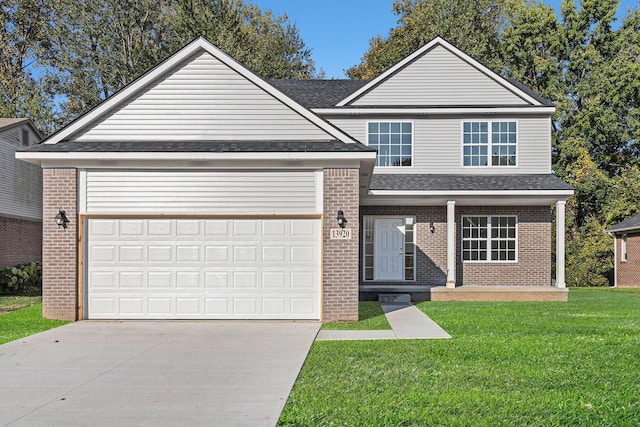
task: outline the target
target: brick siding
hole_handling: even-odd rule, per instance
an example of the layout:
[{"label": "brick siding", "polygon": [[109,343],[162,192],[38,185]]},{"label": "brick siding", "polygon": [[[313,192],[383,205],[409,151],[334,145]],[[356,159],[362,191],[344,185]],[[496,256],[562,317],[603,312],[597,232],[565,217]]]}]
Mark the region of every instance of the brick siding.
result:
[{"label": "brick siding", "polygon": [[[546,206],[518,207],[482,207],[456,206],[456,285],[519,286],[549,286],[551,282],[551,208]],[[360,284],[376,284],[385,285],[394,284],[445,285],[447,260],[446,241],[446,206],[410,206],[406,207],[386,206],[361,206],[361,225],[364,215],[415,217],[416,259],[416,281],[387,282],[363,280],[362,256],[359,260],[360,269],[359,278]],[[462,263],[461,258],[462,238],[461,219],[462,215],[516,215],[518,219],[518,263]],[[434,234],[430,230],[432,221],[435,228]],[[358,242],[363,255],[363,242]]]},{"label": "brick siding", "polygon": [[[77,280],[78,226],[77,203],[77,169],[43,169],[43,176],[43,240],[43,316],[47,318],[73,321],[77,319]],[[60,208],[65,211],[70,222],[66,230],[56,225],[54,219]]]},{"label": "brick siding", "polygon": [[621,247],[621,236],[616,236],[616,253],[617,257],[616,262],[617,287],[640,287],[640,233],[627,233],[627,261],[621,261],[622,254]]},{"label": "brick siding", "polygon": [[[322,320],[326,322],[347,321],[358,321],[358,284],[359,232],[359,169],[324,169],[323,260],[323,297]],[[346,227],[350,229],[352,234],[350,240],[330,240],[330,230],[338,227],[336,218],[338,210],[342,210],[348,222]]]},{"label": "brick siding", "polygon": [[42,223],[38,221],[33,221],[4,217],[0,217],[0,268],[6,268],[25,263],[42,261]]}]

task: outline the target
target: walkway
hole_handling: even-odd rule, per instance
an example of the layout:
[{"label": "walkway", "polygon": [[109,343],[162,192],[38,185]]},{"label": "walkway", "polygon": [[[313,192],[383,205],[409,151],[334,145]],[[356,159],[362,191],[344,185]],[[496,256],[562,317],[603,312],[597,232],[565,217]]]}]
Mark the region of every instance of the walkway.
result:
[{"label": "walkway", "polygon": [[409,303],[381,303],[381,306],[393,330],[321,330],[315,340],[377,340],[400,339],[446,339],[451,338],[451,336],[415,306]]}]

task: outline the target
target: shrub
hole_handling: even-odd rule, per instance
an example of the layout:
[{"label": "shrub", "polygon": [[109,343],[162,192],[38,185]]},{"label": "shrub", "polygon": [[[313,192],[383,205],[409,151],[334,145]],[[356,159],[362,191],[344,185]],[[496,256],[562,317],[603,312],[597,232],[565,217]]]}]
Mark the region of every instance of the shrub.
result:
[{"label": "shrub", "polygon": [[0,293],[4,294],[21,295],[41,295],[42,291],[42,267],[41,263],[35,262],[20,265],[5,269],[0,272]]}]

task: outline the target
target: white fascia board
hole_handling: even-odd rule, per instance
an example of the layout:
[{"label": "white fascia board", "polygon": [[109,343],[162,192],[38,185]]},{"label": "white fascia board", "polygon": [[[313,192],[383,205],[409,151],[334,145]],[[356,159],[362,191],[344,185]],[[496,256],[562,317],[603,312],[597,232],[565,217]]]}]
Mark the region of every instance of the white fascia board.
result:
[{"label": "white fascia board", "polygon": [[266,92],[273,96],[285,105],[333,137],[347,143],[358,143],[352,138],[299,104],[272,86],[263,79],[243,66],[234,59],[200,36],[188,45],[142,76],[104,101],[96,107],[47,139],[44,143],[49,144],[54,144],[66,139],[117,107],[171,69],[187,59],[199,50],[204,50],[259,87]]},{"label": "white fascia board", "polygon": [[370,190],[368,194],[371,196],[378,196],[385,197],[389,196],[408,197],[414,196],[419,197],[444,197],[449,196],[453,197],[478,196],[536,196],[545,197],[549,196],[568,197],[574,194],[574,190],[478,190],[474,191],[470,190],[452,190],[448,191],[440,190],[420,190],[416,191],[408,190]]},{"label": "white fascia board", "polygon": [[617,234],[626,232],[631,231],[640,231],[640,227],[636,226],[632,227],[627,227],[613,230],[609,229],[608,229],[604,231],[610,234],[617,235]]},{"label": "white fascia board", "polygon": [[539,101],[529,95],[517,87],[501,76],[497,74],[440,37],[436,37],[419,49],[377,77],[372,80],[361,88],[336,104],[338,106],[346,106],[364,93],[365,93],[398,71],[435,46],[439,45],[443,47],[502,86],[534,105],[542,105]]},{"label": "white fascia board", "polygon": [[378,114],[391,115],[458,115],[463,114],[484,115],[507,114],[511,115],[524,114],[547,114],[552,115],[555,111],[555,107],[547,106],[506,107],[488,108],[483,106],[481,107],[465,107],[461,108],[457,107],[419,108],[348,108],[316,108],[311,110],[318,115],[349,115],[353,116]]}]

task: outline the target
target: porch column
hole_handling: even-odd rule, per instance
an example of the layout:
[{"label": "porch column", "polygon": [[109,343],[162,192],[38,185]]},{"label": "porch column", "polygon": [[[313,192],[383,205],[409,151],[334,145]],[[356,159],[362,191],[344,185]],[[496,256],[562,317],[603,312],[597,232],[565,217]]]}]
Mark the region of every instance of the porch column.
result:
[{"label": "porch column", "polygon": [[565,209],[566,201],[558,201],[556,204],[556,288],[566,288],[565,277]]},{"label": "porch column", "polygon": [[455,268],[455,201],[447,201],[447,279],[446,288],[455,288],[456,275]]}]

